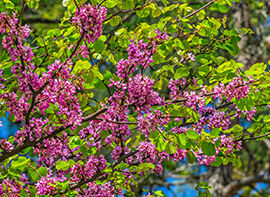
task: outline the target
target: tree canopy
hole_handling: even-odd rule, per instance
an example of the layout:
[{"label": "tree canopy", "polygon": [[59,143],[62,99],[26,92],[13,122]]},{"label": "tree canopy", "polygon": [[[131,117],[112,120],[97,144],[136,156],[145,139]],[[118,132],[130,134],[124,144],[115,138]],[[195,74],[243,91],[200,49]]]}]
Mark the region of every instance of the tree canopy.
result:
[{"label": "tree canopy", "polygon": [[[184,163],[215,167],[224,166],[228,164],[238,167],[242,165],[238,152],[246,145],[246,141],[256,141],[266,139],[270,134],[270,115],[264,112],[269,111],[270,87],[270,76],[265,63],[256,63],[247,67],[235,58],[240,52],[238,42],[246,36],[252,36],[254,32],[246,27],[232,27],[224,13],[228,12],[235,3],[230,0],[213,0],[208,2],[153,0],[149,1],[131,0],[64,0],[60,2],[51,0],[6,0],[0,2],[0,38],[1,42],[0,73],[0,92],[1,108],[0,115],[20,124],[20,128],[14,136],[0,140],[0,175],[1,179],[0,194],[4,196],[136,196],[142,193],[142,188],[138,186],[142,178],[147,179],[151,174],[160,177],[175,164],[180,165]],[[233,194],[245,185],[261,182],[270,182],[268,168],[253,177],[247,177],[246,182],[235,182],[222,189],[222,196]],[[200,180],[196,188],[201,196],[209,196],[212,186]],[[253,122],[247,130],[240,126],[240,119]],[[150,190],[147,196],[163,196],[163,192]]]}]

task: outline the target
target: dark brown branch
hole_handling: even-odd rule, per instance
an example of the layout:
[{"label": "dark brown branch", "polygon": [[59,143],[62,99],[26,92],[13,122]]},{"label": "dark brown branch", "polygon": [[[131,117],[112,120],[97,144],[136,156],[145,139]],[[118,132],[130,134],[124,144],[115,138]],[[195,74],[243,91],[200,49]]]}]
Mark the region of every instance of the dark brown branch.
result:
[{"label": "dark brown branch", "polygon": [[104,1],[101,1],[98,5],[99,8],[106,0],[102,0]]},{"label": "dark brown branch", "polygon": [[265,137],[270,135],[270,132],[267,133],[259,136],[258,136],[247,138],[242,139],[238,140],[235,141],[244,141],[257,139]]},{"label": "dark brown branch", "polygon": [[218,0],[213,0],[207,3],[207,4],[196,10],[190,14],[182,18],[183,19],[185,19],[191,17],[196,14],[205,9]]},{"label": "dark brown branch", "polygon": [[[114,121],[105,121],[107,122],[117,124],[121,124],[132,125],[136,125],[139,123],[135,122],[128,122]],[[97,120],[104,120],[100,118],[96,118],[98,119],[94,119]]]},{"label": "dark brown branch", "polygon": [[107,21],[108,21],[112,18],[122,13],[124,13],[136,11],[140,10],[149,5],[151,2],[150,2],[146,4],[145,4],[142,6],[134,9],[120,10],[108,18],[107,19],[106,18],[104,22]]},{"label": "dark brown branch", "polygon": [[50,19],[38,18],[27,18],[25,19],[24,19],[23,23],[26,24],[38,23],[51,24],[56,24],[62,22],[58,19],[53,19],[55,20]]},{"label": "dark brown branch", "polygon": [[216,108],[216,109],[220,109],[228,106],[234,103],[230,102],[228,103],[226,103],[221,105],[217,107]]},{"label": "dark brown branch", "polygon": [[[21,18],[22,18],[24,10],[26,6],[26,1],[24,0],[23,1],[22,5],[19,16],[18,15],[18,20],[19,22]],[[17,26],[19,24],[18,22]]]}]

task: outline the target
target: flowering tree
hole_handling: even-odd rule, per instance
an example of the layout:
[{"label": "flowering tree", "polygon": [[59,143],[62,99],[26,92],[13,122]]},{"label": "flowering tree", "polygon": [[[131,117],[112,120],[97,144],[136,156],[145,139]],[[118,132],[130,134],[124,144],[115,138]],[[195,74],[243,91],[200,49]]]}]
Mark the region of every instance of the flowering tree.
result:
[{"label": "flowering tree", "polygon": [[[242,149],[242,141],[261,139],[270,135],[269,116],[255,118],[256,113],[269,104],[269,91],[270,77],[265,64],[261,63],[255,64],[248,71],[242,72],[243,65],[227,57],[239,54],[238,42],[241,36],[253,32],[247,29],[226,29],[226,17],[214,18],[206,16],[206,9],[210,6],[232,6],[231,0],[213,0],[196,9],[187,3],[162,1],[106,0],[81,1],[73,0],[62,1],[66,11],[57,28],[35,33],[23,21],[23,14],[26,7],[38,8],[39,0],[23,1],[19,8],[10,0],[0,3],[5,9],[0,15],[0,30],[2,46],[5,50],[1,58],[1,109],[2,117],[7,111],[9,120],[22,122],[22,126],[15,136],[0,140],[1,183],[0,192],[2,196],[110,196],[119,195],[132,196],[139,177],[163,173],[164,161],[182,161],[186,159],[188,163],[198,162],[202,165],[220,166],[230,162],[234,165],[239,165],[240,161],[235,152]],[[242,117],[255,122],[252,127],[245,132],[234,120]],[[135,13],[140,22],[134,26],[122,27],[121,20],[126,20]],[[197,187],[201,196],[208,195],[210,186],[202,182]],[[150,25],[144,21],[145,17],[152,18]],[[219,51],[226,51],[226,57],[219,55]],[[110,30],[110,34],[102,34],[103,29]],[[148,195],[161,196],[160,191]]]}]

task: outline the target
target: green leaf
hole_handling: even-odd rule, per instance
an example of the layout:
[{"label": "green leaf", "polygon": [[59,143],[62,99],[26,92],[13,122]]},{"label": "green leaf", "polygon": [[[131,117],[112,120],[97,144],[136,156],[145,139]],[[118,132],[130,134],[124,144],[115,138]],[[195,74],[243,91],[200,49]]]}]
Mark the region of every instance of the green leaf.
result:
[{"label": "green leaf", "polygon": [[211,134],[210,132],[211,136],[216,137],[218,137],[220,132],[221,131],[217,128],[213,128],[215,129],[212,129]]},{"label": "green leaf", "polygon": [[129,164],[125,163],[122,163],[118,164],[116,167],[115,165],[115,169],[117,169],[121,170],[125,169],[129,167]]},{"label": "green leaf", "polygon": [[80,146],[79,150],[83,155],[88,156],[90,155],[88,148],[84,145]]},{"label": "green leaf", "polygon": [[267,65],[263,63],[257,63],[253,65],[249,70],[245,71],[245,72],[248,76],[259,75],[263,73],[264,72],[265,72]]},{"label": "green leaf", "polygon": [[74,136],[70,137],[68,145],[69,145],[69,147],[71,150],[81,145],[82,143],[82,141],[79,136]]},{"label": "green leaf", "polygon": [[111,26],[117,26],[121,21],[121,17],[119,16],[115,16],[111,18],[110,21],[109,20]]},{"label": "green leaf", "polygon": [[181,143],[181,145],[186,146],[186,141],[187,143],[186,136],[184,133],[182,133],[178,135],[178,137]]},{"label": "green leaf", "polygon": [[[39,180],[40,177],[39,176],[35,170],[29,167],[27,170],[30,177],[31,177],[32,181],[37,182],[35,181]],[[36,167],[34,165],[31,166]]]},{"label": "green leaf", "polygon": [[[92,71],[94,75],[94,76],[101,80],[103,80],[103,75],[100,73],[99,68],[98,66],[94,66],[92,67]],[[104,84],[103,85],[104,87]]]},{"label": "green leaf", "polygon": [[143,8],[143,9],[136,11],[136,14],[141,18],[147,17],[150,13],[150,9],[146,8]]},{"label": "green leaf", "polygon": [[207,65],[203,65],[205,66],[200,66],[198,70],[199,74],[202,76],[204,76],[209,73],[210,69],[211,68]]},{"label": "green leaf", "polygon": [[97,147],[94,146],[90,146],[89,148],[91,156],[92,155],[94,155],[97,151]]},{"label": "green leaf", "polygon": [[113,76],[111,72],[107,70],[107,72],[106,70],[103,76],[104,80],[105,81],[109,81]]},{"label": "green leaf", "polygon": [[138,164],[140,165],[138,166],[140,170],[144,171],[148,171],[150,169],[154,169],[155,167],[156,166],[152,163],[140,163],[142,164]]},{"label": "green leaf", "polygon": [[109,130],[101,130],[99,134],[99,135],[101,139],[105,139],[111,134],[107,131]]},{"label": "green leaf", "polygon": [[104,50],[106,47],[104,43],[105,42],[103,42],[100,40],[96,40],[93,45],[93,47],[95,51],[96,52],[100,53],[100,52],[104,51]]},{"label": "green leaf", "polygon": [[78,72],[85,69],[90,69],[91,67],[91,65],[89,61],[87,60],[84,61],[80,60],[78,61],[77,61],[74,68],[74,72]]},{"label": "green leaf", "polygon": [[112,8],[116,6],[118,2],[118,0],[107,0],[102,4],[107,8]]},{"label": "green leaf", "polygon": [[5,3],[5,7],[8,9],[14,9],[14,5],[15,7],[14,3],[8,0],[6,0]]},{"label": "green leaf", "polygon": [[122,7],[121,8],[125,10],[128,9],[133,9],[135,6],[134,0],[123,0],[122,3]]},{"label": "green leaf", "polygon": [[194,140],[198,138],[199,136],[197,132],[194,130],[190,129],[186,131],[187,138],[188,136],[189,138]]},{"label": "green leaf", "polygon": [[61,170],[65,171],[69,169],[70,165],[69,165],[68,161],[58,161],[56,164],[56,168],[57,170]]},{"label": "green leaf", "polygon": [[11,168],[23,170],[26,166],[26,163],[30,162],[30,158],[28,159],[26,159],[26,157],[19,156],[17,159],[17,160],[12,161],[11,166]]},{"label": "green leaf", "polygon": [[230,6],[232,6],[232,0],[223,0]]},{"label": "green leaf", "polygon": [[154,131],[150,131],[150,133],[149,138],[154,139],[157,137],[158,137],[159,133],[157,130],[152,130]]},{"label": "green leaf", "polygon": [[187,159],[188,163],[192,164],[193,163],[196,161],[196,158],[193,152],[191,151],[190,150],[187,156]]},{"label": "green leaf", "polygon": [[158,136],[160,137],[156,138],[155,143],[155,145],[157,149],[159,152],[164,151],[166,147],[166,143],[163,141],[163,137],[162,136]]},{"label": "green leaf", "polygon": [[26,2],[28,6],[28,7],[36,9],[39,7],[39,1],[41,0],[26,0]]},{"label": "green leaf", "polygon": [[217,156],[215,159],[216,160],[212,162],[211,165],[212,166],[216,167],[220,166],[223,162],[222,157]]},{"label": "green leaf", "polygon": [[216,154],[216,150],[214,144],[213,144],[210,142],[203,142],[201,146],[202,151],[205,155],[210,156],[214,156]]},{"label": "green leaf", "polygon": [[167,143],[165,150],[168,154],[174,154],[177,150],[177,146],[173,144],[169,143]]},{"label": "green leaf", "polygon": [[163,3],[165,7],[167,6],[169,2],[166,0],[162,0]]},{"label": "green leaf", "polygon": [[158,191],[154,191],[155,195],[160,196],[160,197],[164,196],[164,192],[159,190]]},{"label": "green leaf", "polygon": [[160,16],[161,14],[161,10],[159,8],[155,8],[157,9],[152,10],[152,16],[155,18]]},{"label": "green leaf", "polygon": [[189,69],[185,67],[181,67],[177,69],[175,75],[174,74],[174,79],[178,79],[182,77],[190,75],[189,74]]},{"label": "green leaf", "polygon": [[70,4],[72,0],[63,0],[62,3],[63,6],[66,7]]},{"label": "green leaf", "polygon": [[46,175],[48,172],[48,170],[44,167],[40,167],[38,170],[38,172],[41,176],[46,177]]}]

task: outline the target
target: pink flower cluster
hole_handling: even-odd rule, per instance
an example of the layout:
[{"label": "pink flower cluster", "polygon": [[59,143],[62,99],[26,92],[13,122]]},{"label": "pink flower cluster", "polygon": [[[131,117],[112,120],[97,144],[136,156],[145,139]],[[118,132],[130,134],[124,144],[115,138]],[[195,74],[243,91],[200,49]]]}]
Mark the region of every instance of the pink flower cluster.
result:
[{"label": "pink flower cluster", "polygon": [[7,105],[9,109],[8,112],[11,114],[9,115],[14,114],[15,117],[17,121],[22,121],[24,120],[24,116],[25,114],[28,110],[31,104],[27,103],[28,98],[24,95],[22,95],[19,99],[18,96],[15,92],[7,93],[6,92],[2,94],[4,95],[0,95],[0,98],[3,98],[6,102]]},{"label": "pink flower cluster", "polygon": [[196,110],[197,106],[198,108],[202,108],[205,107],[205,97],[203,96],[197,95],[195,91],[191,91],[191,92],[184,91],[184,93],[183,97],[187,99],[186,100],[184,103],[184,106],[189,107],[190,107],[195,110]]},{"label": "pink flower cluster", "polygon": [[131,40],[131,44],[129,45],[127,50],[129,56],[127,60],[122,59],[118,62],[116,66],[117,70],[116,74],[117,73],[119,77],[123,78],[127,76],[138,69],[137,66],[141,65],[142,69],[146,69],[153,61],[152,57],[156,52],[156,48],[162,43],[169,38],[168,34],[164,32],[163,34],[160,30],[156,30],[156,34],[157,34],[155,38],[150,38],[150,42],[144,42],[144,40],[141,40],[136,43],[134,40]]},{"label": "pink flower cluster", "polygon": [[142,76],[141,74],[137,74],[137,75],[129,79],[128,88],[128,93],[127,91],[128,97],[128,102],[130,103],[134,103],[135,107],[136,105],[136,110],[138,113],[142,113],[142,111],[145,111],[150,109],[152,105],[157,105],[161,103],[162,99],[160,98],[158,93],[153,90],[154,82],[155,81],[151,79],[146,76]]},{"label": "pink flower cluster", "polygon": [[110,106],[106,112],[107,113],[101,114],[99,117],[103,120],[98,123],[101,130],[109,130],[111,134],[104,141],[108,144],[112,144],[110,143],[115,142],[117,144],[121,142],[122,140],[126,142],[127,138],[131,133],[130,129],[129,129],[128,125],[124,124],[118,124],[113,122],[127,122],[128,114],[128,106],[122,105],[125,101],[125,94],[123,90],[124,88],[125,90],[125,84],[123,84],[119,90],[119,91],[114,92],[114,94],[110,97],[108,101],[110,105]]},{"label": "pink flower cluster", "polygon": [[168,124],[168,123],[170,120],[170,118],[165,116],[158,110],[155,110],[151,111],[147,111],[145,115],[143,114],[139,114],[137,118],[138,120],[138,127],[141,132],[148,138],[148,135],[150,135],[150,131],[152,131],[158,129],[164,125]]},{"label": "pink flower cluster", "polygon": [[4,86],[3,82],[7,81],[7,80],[3,78],[3,70],[0,69],[0,90],[5,88],[5,84]]},{"label": "pink flower cluster", "polygon": [[186,82],[188,81],[183,77],[182,78],[174,80],[171,79],[169,83],[170,94],[173,100],[183,99],[184,102],[183,105],[184,106],[193,108],[195,110],[198,108],[204,108],[205,106],[205,96],[202,94],[196,94],[196,92],[194,91],[188,91],[187,88],[191,85],[198,86],[197,81],[194,77],[190,83]]},{"label": "pink flower cluster", "polygon": [[95,6],[90,4],[86,4],[78,9],[75,13],[75,15],[72,19],[72,21],[74,25],[79,27],[80,29],[80,33],[85,35],[84,36],[84,37],[89,44],[95,42],[100,36],[103,29],[102,27],[103,23],[103,22],[106,18],[106,13],[107,11],[105,7],[101,6]]},{"label": "pink flower cluster", "polygon": [[200,133],[203,128],[209,129],[210,131],[214,128],[221,128],[224,130],[228,129],[231,123],[230,120],[231,117],[227,115],[226,114],[224,111],[221,111],[221,112],[212,107],[203,107],[205,108],[201,108],[197,111],[200,113],[200,119],[195,125],[196,131]]},{"label": "pink flower cluster", "polygon": [[193,150],[193,152],[196,157],[196,158],[200,165],[209,165],[213,162],[216,161],[216,157],[219,151],[216,150],[216,154],[213,156],[208,156],[203,154],[201,150],[201,148],[199,151],[195,153]]},{"label": "pink flower cluster", "polygon": [[[114,160],[116,160],[122,155],[128,154],[130,151],[130,149],[125,146],[124,147],[116,145],[111,154],[111,158]],[[132,162],[132,159],[134,158],[129,158],[129,161]]]},{"label": "pink flower cluster", "polygon": [[234,138],[230,138],[225,135],[221,135],[220,137],[221,141],[221,145],[217,148],[220,150],[221,150],[227,154],[232,153],[235,147],[237,150],[241,150],[242,149],[241,145],[242,145],[241,141],[234,142],[233,139]]},{"label": "pink flower cluster", "polygon": [[163,167],[162,167],[161,163],[163,160],[167,160],[170,158],[168,153],[164,152],[166,151],[161,152],[157,151],[157,150],[154,144],[150,142],[141,142],[139,147],[138,148],[139,152],[135,154],[136,158],[136,159],[139,163],[143,163],[145,162],[155,164],[154,172],[158,174],[162,174]]},{"label": "pink flower cluster", "polygon": [[85,180],[89,179],[96,174],[96,173],[101,171],[107,167],[106,160],[103,155],[97,156],[96,156],[93,155],[86,158],[86,164],[82,165],[79,163],[76,164],[72,166],[72,167],[70,170],[71,175],[70,182],[78,182],[82,180]]},{"label": "pink flower cluster", "polygon": [[191,60],[189,61],[195,61],[195,57],[193,53],[187,53],[187,56],[182,58],[180,61],[182,63],[183,61],[184,65],[187,61]]},{"label": "pink flower cluster", "polygon": [[186,156],[188,153],[188,151],[187,150],[177,149],[176,153],[171,156],[172,159],[176,162],[180,161],[179,160],[183,161],[186,157]]},{"label": "pink flower cluster", "polygon": [[[220,146],[216,148],[216,154],[212,156],[208,156],[203,154],[201,150],[201,148],[198,152],[194,153],[198,161],[201,165],[210,165],[212,162],[216,161],[216,158],[220,151],[221,151],[225,154],[229,154],[233,152],[235,150],[233,149],[241,150],[242,148],[241,143],[242,145],[241,141],[234,142],[233,140],[234,139],[226,136],[226,135],[222,135],[220,136],[221,144]],[[214,142],[219,139],[217,138],[215,138],[214,141]]]},{"label": "pink flower cluster", "polygon": [[255,114],[256,112],[256,107],[255,107],[250,110],[244,110],[246,111],[241,110],[236,106],[235,106],[237,113],[236,111],[235,117],[240,118],[241,118],[242,114],[246,116],[247,120],[247,121],[251,121],[251,120]]},{"label": "pink flower cluster", "polygon": [[80,139],[84,139],[89,147],[92,146],[96,147],[98,151],[100,151],[101,145],[101,140],[97,140],[100,136],[100,121],[94,120],[93,120],[89,122],[89,126],[88,126],[80,131],[79,133]]},{"label": "pink flower cluster", "polygon": [[33,55],[33,53],[31,49],[28,45],[24,46],[23,45],[24,40],[25,42],[25,38],[29,36],[30,30],[28,25],[23,25],[25,26],[18,25],[18,20],[15,13],[13,13],[12,17],[9,17],[5,11],[4,13],[0,13],[0,32],[3,36],[3,34],[7,34],[7,36],[4,36],[3,39],[2,44],[3,46],[9,53],[11,60],[16,62],[18,59],[18,57],[22,57],[24,62],[25,60],[28,64],[32,59]]},{"label": "pink flower cluster", "polygon": [[184,94],[184,90],[186,90],[187,86],[186,87],[187,83],[187,82],[185,78],[183,76],[182,78],[174,80],[171,79],[169,83],[168,89],[169,87],[170,91],[171,89],[170,94],[173,99],[174,100],[182,98]]},{"label": "pink flower cluster", "polygon": [[57,181],[61,182],[63,180],[59,178],[54,176],[53,175],[51,172],[49,172],[46,177],[41,177],[41,179],[36,183],[37,193],[39,195],[49,195],[53,194],[54,191],[56,191],[56,187],[53,186],[55,186]]},{"label": "pink flower cluster", "polygon": [[34,149],[34,153],[38,155],[38,165],[41,166],[43,162],[44,163],[49,166],[54,164],[55,163],[57,159],[61,158],[62,159],[66,158],[72,154],[70,149],[69,148],[68,143],[69,141],[68,140],[67,133],[63,132],[64,133],[60,136],[56,138],[51,138],[43,140],[43,142],[36,147]]},{"label": "pink flower cluster", "polygon": [[29,183],[28,180],[28,179],[25,174],[21,174],[21,176],[19,180],[18,181],[14,179],[5,178],[1,183],[0,188],[0,196],[3,197],[7,196],[12,197],[17,197],[22,195],[21,192],[21,191],[25,190],[30,197],[30,193],[28,189],[29,188],[25,188],[24,190],[24,186]]},{"label": "pink flower cluster", "polygon": [[226,85],[220,83],[219,86],[215,86],[213,90],[214,95],[212,96],[215,98],[220,98],[222,101],[222,95],[226,97],[229,102],[235,97],[235,98],[239,100],[242,98],[248,97],[247,96],[250,90],[249,88],[249,84],[253,82],[253,80],[250,76],[248,79],[249,79],[248,81],[244,79],[240,76],[236,76],[238,77],[234,77],[233,80]]},{"label": "pink flower cluster", "polygon": [[101,185],[97,185],[97,184],[93,182],[89,183],[86,184],[86,188],[83,190],[84,194],[83,196],[81,195],[79,195],[79,197],[88,196],[106,197],[114,197],[116,192],[114,187],[113,187],[111,182],[109,181]]},{"label": "pink flower cluster", "polygon": [[48,67],[48,71],[43,77],[43,81],[49,81],[49,83],[41,94],[36,98],[43,101],[38,104],[38,109],[41,113],[45,114],[45,110],[50,107],[51,104],[55,104],[58,105],[59,111],[57,114],[61,117],[61,123],[65,126],[72,125],[73,130],[76,126],[81,124],[82,118],[82,112],[76,94],[76,84],[73,83],[72,79],[74,76],[70,74],[70,70],[71,62],[69,61],[62,63],[57,59],[54,64],[53,64]]},{"label": "pink flower cluster", "polygon": [[45,126],[49,121],[46,117],[45,120],[33,118],[32,119],[29,124],[24,127],[26,128],[22,130],[18,130],[16,135],[15,136],[15,140],[18,144],[19,147],[28,136],[31,142],[32,141],[41,137],[45,134],[49,134],[52,132],[51,128],[44,128]]},{"label": "pink flower cluster", "polygon": [[0,139],[0,149],[1,149],[5,151],[10,151],[14,149],[14,145],[5,139]]}]

